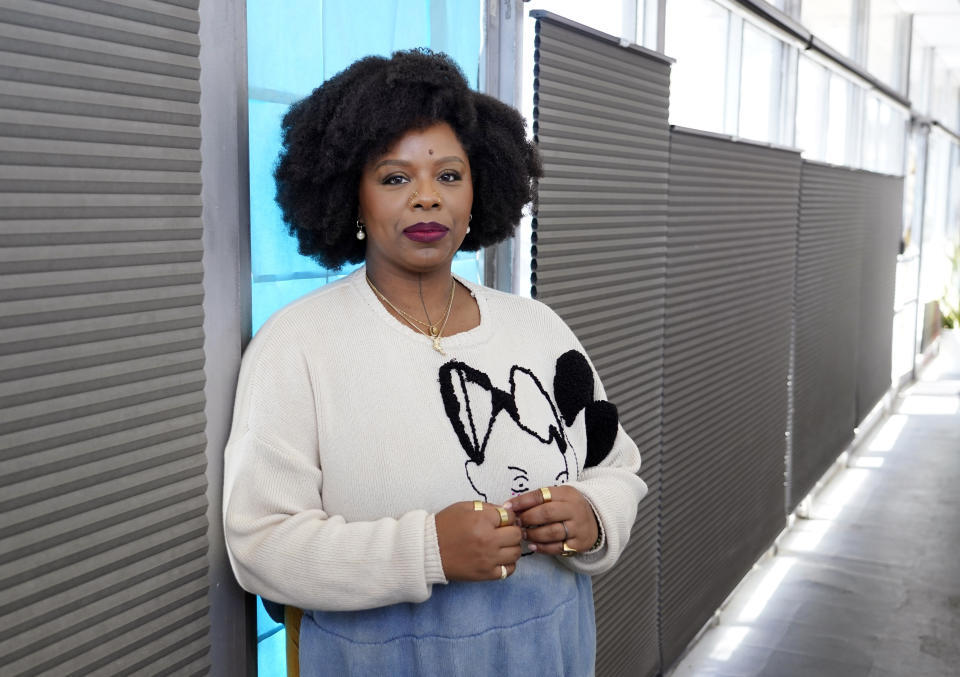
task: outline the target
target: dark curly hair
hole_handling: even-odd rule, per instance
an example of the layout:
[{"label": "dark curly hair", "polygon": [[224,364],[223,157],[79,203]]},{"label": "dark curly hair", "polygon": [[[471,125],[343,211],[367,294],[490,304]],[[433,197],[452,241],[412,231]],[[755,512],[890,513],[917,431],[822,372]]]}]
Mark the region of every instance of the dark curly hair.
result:
[{"label": "dark curly hair", "polygon": [[472,224],[460,249],[471,251],[502,241],[511,235],[520,218],[522,207],[533,199],[536,179],[543,174],[537,150],[526,138],[523,118],[512,108],[491,97],[471,90],[461,70],[447,55],[423,50],[394,52],[391,58],[367,57],[357,61],[290,107],[282,122],[283,145],[274,174],[277,186],[276,199],[291,233],[298,238],[300,253],[333,270],[365,259],[365,243],[355,238],[358,203],[358,185],[364,167],[409,131],[444,121],[450,125],[469,158],[473,180]]}]

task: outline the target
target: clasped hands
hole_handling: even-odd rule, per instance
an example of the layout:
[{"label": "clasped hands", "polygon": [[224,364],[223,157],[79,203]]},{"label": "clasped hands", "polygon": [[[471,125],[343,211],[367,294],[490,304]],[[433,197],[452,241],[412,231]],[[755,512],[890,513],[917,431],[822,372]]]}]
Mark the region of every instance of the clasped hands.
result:
[{"label": "clasped hands", "polygon": [[538,489],[511,498],[500,507],[506,511],[506,526],[502,526],[502,519],[497,505],[481,503],[477,511],[473,501],[457,502],[437,513],[435,517],[437,534],[444,574],[448,580],[474,581],[499,579],[511,575],[522,552],[522,542],[526,541],[531,551],[549,555],[569,555],[590,550],[598,539],[599,528],[592,507],[578,490],[569,486],[553,486],[544,490]]}]

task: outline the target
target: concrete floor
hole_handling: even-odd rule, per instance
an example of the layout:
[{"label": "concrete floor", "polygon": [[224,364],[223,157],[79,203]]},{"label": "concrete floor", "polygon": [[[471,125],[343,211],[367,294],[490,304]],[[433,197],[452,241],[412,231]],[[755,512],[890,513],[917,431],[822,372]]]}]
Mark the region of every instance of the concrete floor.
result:
[{"label": "concrete floor", "polygon": [[950,343],[896,403],[893,414],[849,456],[847,466],[830,479],[810,505],[808,519],[798,519],[781,541],[775,556],[765,558],[746,579],[721,613],[719,623],[702,635],[671,673],[671,677],[715,676],[812,677],[955,677],[960,675],[960,343]]}]

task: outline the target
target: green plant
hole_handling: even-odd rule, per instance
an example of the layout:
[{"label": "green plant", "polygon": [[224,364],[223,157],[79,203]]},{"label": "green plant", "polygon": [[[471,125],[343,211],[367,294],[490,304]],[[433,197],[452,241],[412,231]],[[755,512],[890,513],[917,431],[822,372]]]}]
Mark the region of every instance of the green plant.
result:
[{"label": "green plant", "polygon": [[951,245],[946,255],[951,265],[950,281],[944,290],[944,294],[939,301],[939,305],[941,316],[941,323],[944,328],[960,329],[960,238]]}]

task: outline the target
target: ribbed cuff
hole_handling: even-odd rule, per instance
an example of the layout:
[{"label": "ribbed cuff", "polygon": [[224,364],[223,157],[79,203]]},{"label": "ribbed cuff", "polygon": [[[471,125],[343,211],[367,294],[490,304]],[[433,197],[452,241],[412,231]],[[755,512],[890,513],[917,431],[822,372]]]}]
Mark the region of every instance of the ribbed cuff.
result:
[{"label": "ribbed cuff", "polygon": [[437,584],[448,584],[443,569],[436,529],[435,516],[432,514],[427,514],[424,527],[424,566],[426,582],[428,585]]},{"label": "ribbed cuff", "polygon": [[596,508],[590,499],[584,496],[592,510],[598,527],[598,539],[593,547],[581,554],[595,554],[603,550],[606,544],[605,531],[601,520]]}]

